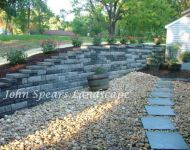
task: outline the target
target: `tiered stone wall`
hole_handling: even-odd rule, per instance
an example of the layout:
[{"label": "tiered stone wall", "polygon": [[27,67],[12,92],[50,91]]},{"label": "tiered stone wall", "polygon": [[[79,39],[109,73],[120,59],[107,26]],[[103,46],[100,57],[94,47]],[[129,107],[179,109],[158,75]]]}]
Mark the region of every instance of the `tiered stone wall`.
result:
[{"label": "tiered stone wall", "polygon": [[[17,73],[7,74],[6,78],[0,78],[0,117],[6,114],[9,114],[23,108],[31,107],[52,99],[51,97],[49,98],[39,98],[39,93],[42,92],[49,94],[46,92],[53,92],[58,91],[67,92],[83,88],[87,86],[87,79],[90,75],[94,74],[94,71],[97,66],[101,66],[105,68],[109,71],[110,79],[116,78],[124,75],[132,71],[140,69],[146,66],[146,59],[150,53],[154,52],[159,54],[164,52],[164,47],[160,46],[143,45],[139,46],[121,46],[101,47],[91,46],[86,49],[83,49],[79,51],[68,51],[64,53],[60,53],[59,56],[54,56],[50,59],[46,59],[42,62],[36,63],[38,64],[32,66],[28,66]],[[7,95],[9,96],[7,99]]]}]

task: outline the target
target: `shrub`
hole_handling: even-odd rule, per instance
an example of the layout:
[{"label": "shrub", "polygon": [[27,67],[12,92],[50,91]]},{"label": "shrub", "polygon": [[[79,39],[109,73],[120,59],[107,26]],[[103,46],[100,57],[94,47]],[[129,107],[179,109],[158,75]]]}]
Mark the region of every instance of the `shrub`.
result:
[{"label": "shrub", "polygon": [[8,52],[6,55],[7,61],[9,61],[11,65],[22,64],[26,62],[27,57],[25,53],[21,50],[15,50]]},{"label": "shrub", "polygon": [[54,41],[50,40],[46,40],[42,42],[41,46],[44,54],[48,54],[54,52],[56,47],[56,43]]},{"label": "shrub", "polygon": [[115,37],[111,36],[110,35],[107,39],[108,44],[111,45],[115,44],[117,42]]},{"label": "shrub", "polygon": [[145,43],[144,42],[143,38],[140,38],[136,41],[138,41],[138,45],[139,44]]},{"label": "shrub", "polygon": [[138,42],[134,39],[136,38],[132,38],[128,41],[130,41],[130,44],[136,44]]},{"label": "shrub", "polygon": [[97,67],[95,70],[95,74],[102,74],[106,73],[106,70],[105,69],[101,67]]},{"label": "shrub", "polygon": [[180,54],[180,60],[184,62],[190,62],[190,52],[184,52]]},{"label": "shrub", "polygon": [[75,47],[80,47],[81,46],[83,42],[82,39],[81,39],[78,37],[73,37],[72,40],[72,45]]},{"label": "shrub", "polygon": [[97,46],[101,45],[102,39],[100,36],[95,36],[93,39],[93,44]]},{"label": "shrub", "polygon": [[125,39],[124,37],[120,39],[120,43],[123,44],[127,44],[128,41],[126,37]]}]

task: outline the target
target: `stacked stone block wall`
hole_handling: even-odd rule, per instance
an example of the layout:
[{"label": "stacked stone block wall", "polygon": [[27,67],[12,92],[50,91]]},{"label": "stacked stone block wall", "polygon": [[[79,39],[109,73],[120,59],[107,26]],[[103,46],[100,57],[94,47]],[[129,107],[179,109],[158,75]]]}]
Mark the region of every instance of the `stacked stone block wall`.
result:
[{"label": "stacked stone block wall", "polygon": [[[67,92],[80,89],[87,87],[88,83],[87,79],[90,75],[94,74],[95,68],[99,66],[106,68],[108,70],[110,79],[116,78],[124,75],[132,71],[136,70],[141,69],[146,66],[146,58],[152,53],[164,53],[164,47],[160,46],[144,45],[139,46],[119,46],[103,47],[91,46],[86,49],[83,49],[79,51],[68,51],[64,53],[61,53],[57,56],[53,56],[49,59],[45,59],[43,62],[39,62],[35,65],[31,66],[27,66],[26,69],[22,69],[17,73],[7,74],[6,78],[0,78],[0,117],[14,112],[20,109],[34,106],[42,103],[51,99],[46,98],[40,99],[35,97],[34,91],[43,92],[54,92],[58,91]],[[24,92],[28,93],[28,97],[22,98],[23,94],[20,98],[13,95],[11,96],[15,98],[8,97],[10,98],[5,99],[7,94],[12,92],[16,93],[20,92]]]}]

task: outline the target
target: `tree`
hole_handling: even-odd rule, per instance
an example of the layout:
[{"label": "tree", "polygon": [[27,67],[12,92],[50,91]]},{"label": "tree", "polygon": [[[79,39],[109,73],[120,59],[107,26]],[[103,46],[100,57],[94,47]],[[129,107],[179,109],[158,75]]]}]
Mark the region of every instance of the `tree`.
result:
[{"label": "tree", "polygon": [[176,11],[175,10],[170,3],[169,3],[165,0],[145,0],[147,1],[141,0],[130,0],[128,3],[128,13],[119,23],[120,32],[126,34],[136,36],[145,36],[150,37],[156,34],[159,35],[165,35],[165,25],[176,19],[177,15]]},{"label": "tree", "polygon": [[80,11],[86,11],[97,19],[97,23],[98,21],[100,24],[100,20],[99,16],[104,15],[106,20],[107,20],[108,26],[108,30],[110,35],[114,35],[115,33],[116,26],[117,22],[123,18],[124,14],[128,13],[127,12],[127,9],[124,9],[127,7],[124,7],[126,3],[126,0],[86,0],[86,3],[82,4],[83,5],[78,5],[79,1],[78,0],[74,0],[74,10],[77,14],[78,15]]}]

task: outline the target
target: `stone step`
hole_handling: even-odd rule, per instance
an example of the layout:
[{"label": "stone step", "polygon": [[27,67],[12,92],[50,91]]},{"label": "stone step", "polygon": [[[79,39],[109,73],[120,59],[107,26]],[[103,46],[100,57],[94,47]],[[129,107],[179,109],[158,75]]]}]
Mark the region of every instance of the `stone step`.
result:
[{"label": "stone step", "polygon": [[53,66],[54,64],[54,62],[38,62],[37,65],[44,66]]},{"label": "stone step", "polygon": [[28,66],[25,68],[32,70],[42,70],[48,68],[46,66],[36,65],[31,65],[33,66]]},{"label": "stone step", "polygon": [[52,56],[51,58],[53,59],[66,60],[69,58],[65,56]]},{"label": "stone step", "polygon": [[0,89],[6,88],[10,86],[10,84],[8,83],[0,82]]},{"label": "stone step", "polygon": [[29,77],[29,75],[28,74],[18,73],[13,73],[11,74],[7,74],[6,77],[12,79],[20,79]]},{"label": "stone step", "polygon": [[21,73],[26,74],[32,75],[30,76],[37,75],[45,75],[46,74],[46,70],[36,70],[26,69],[22,69],[18,71]]},{"label": "stone step", "polygon": [[16,82],[16,80],[8,78],[0,78],[0,82],[11,84]]},{"label": "stone step", "polygon": [[60,64],[61,62],[61,60],[59,59],[45,59],[44,62],[53,62],[55,64]]}]

